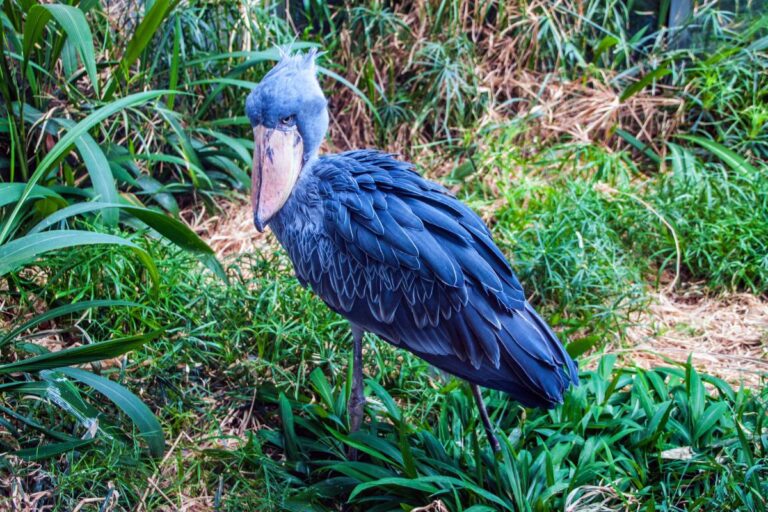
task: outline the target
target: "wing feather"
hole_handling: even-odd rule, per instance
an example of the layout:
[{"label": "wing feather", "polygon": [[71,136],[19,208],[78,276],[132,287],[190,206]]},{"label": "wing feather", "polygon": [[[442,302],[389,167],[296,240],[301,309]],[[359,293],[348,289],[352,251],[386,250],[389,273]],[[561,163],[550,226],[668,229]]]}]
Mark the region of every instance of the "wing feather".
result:
[{"label": "wing feather", "polygon": [[559,401],[570,382],[577,383],[577,368],[551,330],[526,301],[523,289],[482,220],[443,187],[420,177],[411,166],[381,152],[355,151],[320,159],[313,167],[323,222],[312,240],[289,250],[302,283],[309,282],[328,305],[357,325],[411,351],[447,371],[477,383],[511,392],[524,404],[549,406]]}]

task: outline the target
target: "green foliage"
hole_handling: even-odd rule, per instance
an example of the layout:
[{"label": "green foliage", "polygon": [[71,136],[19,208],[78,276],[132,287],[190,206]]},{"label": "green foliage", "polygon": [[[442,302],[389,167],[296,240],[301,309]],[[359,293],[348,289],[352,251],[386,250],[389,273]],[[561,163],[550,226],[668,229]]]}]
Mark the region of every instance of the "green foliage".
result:
[{"label": "green foliage", "polygon": [[709,12],[710,19],[703,17],[704,26],[712,27],[704,33],[708,36],[705,42],[680,56],[679,61],[680,74],[676,82],[685,89],[686,113],[693,132],[707,137],[751,159],[764,160],[768,157],[768,59],[766,52],[768,45],[768,17],[765,13],[733,20],[725,13]]},{"label": "green foliage", "polygon": [[620,233],[612,222],[619,206],[595,190],[591,183],[577,180],[561,188],[532,180],[528,182],[517,182],[505,192],[506,206],[496,211],[495,239],[515,255],[514,264],[529,296],[551,308],[549,318],[551,323],[565,327],[565,334],[577,333],[584,337],[584,326],[589,325],[589,335],[593,342],[602,345],[624,330],[633,313],[643,310],[647,303],[640,266],[626,249]]},{"label": "green foliage", "polygon": [[[688,365],[650,370],[616,367],[614,356],[603,357],[597,367],[582,360],[582,385],[567,395],[565,404],[549,412],[524,409],[499,392],[485,394],[492,418],[504,437],[502,456],[494,460],[468,390],[459,382],[430,370],[425,363],[376,339],[365,340],[367,419],[360,433],[349,434],[347,413],[349,342],[348,326],[281,270],[285,256],[245,256],[231,265],[229,286],[195,271],[200,265],[191,257],[156,244],[146,249],[160,259],[161,293],[141,319],[124,308],[94,310],[86,326],[90,335],[106,338],[110,333],[136,330],[145,322],[171,326],[162,337],[124,362],[125,384],[145,389],[143,397],[160,418],[167,437],[176,439],[174,470],[163,485],[164,493],[180,487],[195,495],[221,488],[218,500],[221,510],[331,510],[349,499],[351,510],[409,508],[440,500],[451,510],[548,510],[601,503],[613,509],[625,503],[671,510],[704,510],[715,505],[731,509],[765,510],[768,437],[765,390],[737,389]],[[109,480],[128,509],[137,507],[153,467],[139,461],[131,445],[114,444],[100,434],[90,445],[78,447],[77,456],[47,465],[59,491],[54,501],[65,509],[86,496],[105,496]],[[94,278],[87,275],[103,264],[84,253],[78,263],[82,273],[52,272],[53,282],[44,287],[32,281],[18,283],[25,295],[45,297],[61,289],[86,298],[93,294]],[[134,266],[99,281],[111,288],[140,270]],[[130,288],[120,290],[121,299],[145,303],[151,299]],[[45,260],[52,270],[71,263],[60,254]],[[146,506],[161,506],[164,497],[150,488]],[[346,456],[349,447],[357,448],[361,459],[351,462]],[[84,485],[83,475],[90,475],[96,486]],[[99,399],[92,391],[85,391],[84,400]]]},{"label": "green foliage", "polygon": [[[494,391],[486,397],[493,420],[503,434],[503,452],[496,460],[488,448],[468,390],[420,360],[379,341],[366,342],[367,422],[360,433],[348,432],[348,335],[347,324],[289,276],[287,257],[273,246],[230,263],[227,283],[202,270],[201,262],[220,278],[226,274],[209,247],[177,218],[194,197],[210,208],[219,196],[248,188],[252,146],[242,109],[246,94],[279,56],[276,44],[326,49],[321,68],[336,119],[331,136],[338,145],[393,145],[432,163],[456,159],[443,180],[485,215],[535,303],[578,355],[620,337],[659,280],[700,278],[713,290],[768,291],[768,211],[765,19],[743,20],[704,6],[696,11],[687,49],[678,29],[666,29],[660,15],[652,28],[629,30],[641,5],[617,1],[515,2],[330,3],[309,0],[286,20],[281,3],[185,2],[156,0],[137,12],[116,15],[96,2],[57,4],[3,3],[0,59],[0,377],[0,450],[44,465],[40,474],[6,457],[0,460],[28,488],[56,489],[43,505],[72,510],[84,498],[117,496],[123,509],[166,507],[185,496],[214,496],[205,505],[228,510],[339,510],[408,510],[439,500],[451,511],[627,508],[649,510],[766,509],[767,389],[736,389],[687,365],[656,369],[616,368],[612,357],[582,357],[583,384],[553,411],[526,410]],[[641,96],[683,97],[679,133],[634,131],[620,121],[606,130],[606,140],[574,141],[566,135],[538,136],[536,102],[550,80],[603,86],[626,106]],[[533,95],[517,79],[524,70],[543,81]],[[164,463],[144,455],[161,456],[169,438],[173,452]],[[518,102],[527,106],[513,120],[504,119]],[[41,339],[54,336],[58,350],[49,352]],[[360,461],[347,460],[350,447],[361,453]]]},{"label": "green foliage", "polygon": [[[9,159],[0,161],[0,277],[7,279],[7,295],[12,296],[22,277],[17,272],[40,263],[40,257],[52,251],[93,246],[130,247],[145,269],[156,293],[160,278],[155,261],[142,245],[122,236],[92,229],[113,230],[119,219],[142,229],[150,228],[179,247],[197,254],[222,279],[224,271],[208,246],[181,221],[145,207],[133,195],[133,203],[118,193],[120,162],[110,157],[127,151],[106,150],[106,138],[127,131],[111,120],[158,98],[170,91],[152,90],[111,98],[131,65],[143,52],[169,8],[168,2],[157,2],[140,24],[111,80],[102,97],[93,34],[87,17],[98,4],[64,5],[33,5],[10,2],[4,6],[0,70],[3,122],[0,144],[8,149]],[[59,306],[23,322],[23,316],[2,333],[3,361],[1,365],[3,401],[10,400],[13,407],[0,406],[5,414],[27,429],[20,430],[3,420],[11,429],[11,439],[2,441],[2,450],[35,460],[89,445],[97,432],[118,444],[129,439],[99,407],[99,401],[87,401],[75,380],[99,391],[128,416],[147,442],[151,456],[163,455],[164,435],[151,410],[124,386],[71,366],[113,358],[137,348],[163,332],[153,328],[149,334],[115,335],[99,342],[85,336],[85,344],[52,352],[23,340],[36,334],[26,330],[95,307],[118,307],[126,303],[118,301],[75,302]],[[58,417],[69,416],[83,432],[61,430]],[[97,35],[109,27],[103,17],[92,16]],[[84,85],[77,61],[81,62],[90,83]],[[39,445],[41,438],[56,439],[55,444]],[[131,285],[141,288],[140,275]],[[33,356],[23,358],[23,352],[32,350]]]},{"label": "green foliage", "polygon": [[[764,511],[766,487],[765,475],[765,404],[745,390],[735,391],[722,381],[700,376],[692,367],[651,370],[613,370],[614,358],[603,358],[597,370],[585,372],[583,385],[568,396],[563,406],[552,412],[521,411],[504,397],[493,395],[488,407],[504,436],[501,455],[496,460],[481,435],[482,428],[472,410],[472,399],[466,389],[446,387],[435,391],[434,406],[425,410],[425,423],[415,425],[391,394],[373,380],[368,380],[371,422],[360,433],[344,434],[344,385],[337,380],[313,372],[315,396],[301,396],[288,407],[284,395],[279,399],[264,389],[257,398],[282,404],[275,412],[290,429],[263,432],[265,441],[287,451],[284,469],[300,479],[296,490],[282,505],[289,510],[332,510],[333,504],[348,498],[353,510],[389,510],[415,507],[440,499],[449,510],[554,510],[603,502],[604,507],[632,503],[642,508],[654,504],[676,510],[704,510],[710,506]],[[359,461],[345,461],[345,450],[352,446],[364,454]],[[716,389],[714,395],[706,392],[704,381]],[[589,487],[595,482],[603,482],[604,488]]]},{"label": "green foliage", "polygon": [[[682,244],[682,262],[694,278],[705,278],[712,287],[746,289],[756,293],[764,293],[768,288],[768,179],[768,166],[762,164],[756,169],[740,159],[729,163],[730,170],[714,163],[704,163],[685,148],[672,146],[670,162],[671,172],[660,178],[656,189],[652,193],[652,199],[673,226]],[[667,243],[666,248],[651,245],[646,251],[658,250],[655,255],[660,259],[669,259],[671,249]],[[637,242],[641,244],[646,240],[638,238]],[[642,218],[635,222],[644,222]]]},{"label": "green foliage", "polygon": [[[141,308],[139,304],[117,300],[75,302],[57,307],[34,317],[20,325],[14,326],[0,337],[0,348],[15,348],[17,353],[31,352],[35,355],[0,365],[0,374],[6,377],[0,387],[3,401],[12,407],[0,405],[1,411],[29,430],[19,430],[3,419],[3,424],[9,427],[10,442],[6,439],[1,442],[3,451],[30,460],[39,460],[91,444],[97,433],[118,444],[128,442],[128,437],[94,403],[85,399],[86,394],[73,383],[80,382],[100,392],[127,414],[149,445],[149,453],[156,457],[163,455],[164,439],[162,430],[152,411],[130,391],[121,385],[87,371],[69,366],[113,358],[140,347],[163,333],[158,330],[148,333],[96,342],[51,352],[45,347],[24,341],[38,336],[34,329],[44,323],[69,317],[76,313],[86,313],[93,308],[118,308],[122,307]],[[69,429],[62,429],[53,419],[61,415],[69,417],[82,432],[78,436]],[[43,445],[39,444],[41,435],[56,441]],[[39,400],[48,406],[41,408],[34,404]],[[32,443],[28,449],[22,447]]]}]

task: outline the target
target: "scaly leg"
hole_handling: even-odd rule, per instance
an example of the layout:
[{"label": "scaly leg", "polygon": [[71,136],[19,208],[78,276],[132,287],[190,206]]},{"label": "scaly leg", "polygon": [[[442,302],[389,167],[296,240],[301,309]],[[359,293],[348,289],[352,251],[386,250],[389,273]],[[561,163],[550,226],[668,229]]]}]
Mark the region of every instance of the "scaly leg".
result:
[{"label": "scaly leg", "polygon": [[348,405],[348,410],[350,421],[350,432],[355,432],[359,429],[363,419],[365,400],[364,391],[362,353],[362,346],[364,331],[358,327],[352,324],[351,328],[353,337],[353,357],[352,380],[351,393]]},{"label": "scaly leg", "polygon": [[494,452],[497,453],[500,451],[500,444],[494,433],[494,428],[489,418],[488,413],[483,400],[479,386],[475,384],[470,384],[483,424],[484,425],[488,440]]},{"label": "scaly leg", "polygon": [[[350,424],[350,433],[358,431],[362,423],[365,403],[362,363],[362,344],[364,331],[355,325],[351,325],[353,340],[353,351],[352,380],[351,391],[348,403],[348,412]],[[347,458],[352,461],[356,461],[358,456],[357,449],[349,447],[347,450]]]}]

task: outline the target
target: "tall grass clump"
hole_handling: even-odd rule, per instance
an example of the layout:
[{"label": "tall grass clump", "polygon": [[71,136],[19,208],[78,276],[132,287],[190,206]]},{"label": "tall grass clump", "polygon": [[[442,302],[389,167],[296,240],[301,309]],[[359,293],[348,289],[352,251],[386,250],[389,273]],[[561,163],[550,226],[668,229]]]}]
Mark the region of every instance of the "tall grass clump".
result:
[{"label": "tall grass clump", "polygon": [[[139,57],[147,51],[155,32],[174,5],[160,0],[147,10],[122,48],[95,46],[94,34],[110,45],[110,25],[102,9],[96,2],[77,6],[62,4],[33,5],[10,2],[4,8],[0,70],[3,121],[0,144],[8,154],[0,163],[0,275],[10,321],[0,329],[3,422],[12,435],[3,442],[2,450],[29,459],[45,458],[93,443],[97,436],[121,443],[127,436],[84,387],[103,395],[128,416],[153,457],[164,452],[163,430],[147,406],[125,387],[98,375],[73,366],[117,357],[163,334],[161,325],[140,325],[126,336],[115,332],[104,338],[92,338],[72,327],[77,315],[88,315],[93,309],[136,309],[136,303],[97,296],[84,300],[80,297],[35,304],[36,316],[23,315],[24,292],[22,284],[30,275],[45,282],[50,275],[39,259],[54,251],[89,248],[93,246],[129,248],[120,255],[139,262],[142,273],[134,276],[132,286],[156,294],[160,279],[155,261],[138,236],[126,234],[126,230],[152,233],[195,255],[222,279],[225,275],[212,250],[181,221],[141,202],[141,192],[162,195],[164,185],[138,170],[136,162],[142,161],[146,141],[137,141],[133,133],[143,133],[163,106],[156,102],[173,91],[145,89],[144,73],[130,74]],[[73,330],[56,352],[31,342],[52,322]],[[62,416],[74,419],[79,430],[61,429]],[[154,204],[174,205],[172,197]],[[55,442],[40,446],[41,437]],[[181,162],[183,158],[167,156],[166,160]],[[171,130],[178,141],[184,132]]]},{"label": "tall grass clump", "polygon": [[[142,485],[156,470],[138,461],[138,453],[115,444],[103,455],[83,448],[68,471],[55,464],[47,475],[55,480],[54,503],[72,506],[88,495],[104,496],[116,488],[125,507],[161,506],[174,488],[196,497],[217,488],[221,510],[335,510],[341,502],[352,510],[387,510],[425,506],[438,501],[449,510],[546,510],[592,506],[619,507],[629,502],[638,507],[699,510],[717,506],[734,509],[766,510],[766,400],[764,390],[737,389],[686,364],[649,370],[618,367],[614,356],[602,357],[597,365],[582,362],[582,385],[568,393],[562,406],[550,411],[524,409],[502,393],[487,393],[489,411],[502,439],[502,455],[495,459],[473,408],[472,395],[459,381],[430,370],[423,361],[374,339],[365,340],[366,420],[361,431],[350,434],[347,413],[348,326],[280,269],[284,256],[263,254],[243,257],[229,268],[229,286],[192,271],[199,265],[191,256],[154,241],[146,249],[159,259],[162,296],[160,305],[127,287],[114,297],[152,306],[142,320],[128,309],[97,310],[88,318],[87,331],[99,336],[134,328],[143,321],[169,326],[165,335],[117,365],[104,365],[102,373],[144,390],[143,399],[155,410],[178,453],[173,465],[163,467],[162,494]],[[94,291],[86,276],[57,271],[57,283],[87,297]],[[52,269],[68,263],[60,254],[45,261]],[[88,272],[99,269],[93,254],[84,256]],[[32,279],[25,286],[30,295],[42,292]],[[358,450],[358,460],[347,459],[350,447]],[[95,483],[84,486],[84,474],[91,475]],[[128,277],[141,268],[125,268]]]},{"label": "tall grass clump", "polygon": [[[501,454],[495,459],[480,434],[481,428],[471,411],[472,397],[459,387],[445,386],[428,391],[421,400],[429,403],[423,424],[414,424],[412,413],[398,399],[397,390],[386,391],[375,379],[368,379],[370,422],[364,431],[345,434],[345,385],[316,368],[311,375],[312,394],[292,398],[264,387],[257,398],[273,403],[282,428],[274,431],[262,431],[262,446],[248,445],[228,455],[243,470],[250,468],[249,457],[263,460],[263,453],[273,447],[286,455],[284,463],[276,466],[267,459],[273,481],[291,482],[276,507],[291,510],[332,510],[335,503],[346,502],[352,510],[388,510],[440,504],[449,510],[546,510],[598,506],[613,508],[630,503],[640,508],[664,506],[672,510],[704,510],[713,506],[750,510],[765,510],[765,399],[744,390],[734,391],[724,382],[698,374],[691,366],[651,370],[613,369],[614,358],[606,357],[596,370],[583,372],[584,384],[566,397],[564,405],[553,412],[522,411],[501,396],[490,399],[491,415],[504,433]],[[359,461],[345,460],[345,450],[354,446],[363,456]]]},{"label": "tall grass clump", "polygon": [[[537,152],[509,143],[525,128],[514,122],[486,133],[483,138],[484,151],[477,156],[486,170],[466,179],[467,198],[481,209],[489,201],[493,208],[490,220],[495,240],[507,253],[524,286],[527,296],[544,310],[549,321],[560,329],[569,342],[578,342],[569,349],[575,353],[619,339],[638,313],[648,304],[645,277],[648,268],[627,245],[626,233],[617,219],[629,212],[636,213],[644,207],[631,199],[632,178],[638,173],[625,154],[615,154],[593,145],[564,144]],[[665,229],[656,222],[637,227],[652,232]],[[605,188],[625,194],[606,193]]]},{"label": "tall grass clump", "polygon": [[708,148],[707,153],[713,152],[725,158],[725,161],[707,162],[691,150],[675,144],[670,144],[669,171],[648,187],[647,197],[671,225],[679,242],[679,248],[668,232],[656,237],[647,236],[640,227],[653,220],[649,214],[638,210],[639,217],[625,217],[620,220],[628,229],[628,239],[633,241],[636,250],[656,261],[659,269],[675,272],[676,251],[680,251],[682,270],[688,278],[697,280],[704,279],[713,290],[727,290],[740,289],[759,294],[768,290],[768,169],[762,162],[754,166],[724,147],[703,139],[693,139]]}]

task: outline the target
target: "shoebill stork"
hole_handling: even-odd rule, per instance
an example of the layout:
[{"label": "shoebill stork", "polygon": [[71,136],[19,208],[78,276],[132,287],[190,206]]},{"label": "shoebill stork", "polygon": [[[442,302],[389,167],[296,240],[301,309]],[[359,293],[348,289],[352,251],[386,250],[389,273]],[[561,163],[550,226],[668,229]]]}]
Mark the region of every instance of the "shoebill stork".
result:
[{"label": "shoebill stork", "polygon": [[269,226],[292,260],[296,276],[303,286],[308,286],[333,310],[350,321],[353,341],[353,379],[349,404],[350,430],[360,428],[364,406],[362,360],[363,333],[371,333],[470,383],[489,440],[494,450],[500,449],[477,386],[503,390],[524,406],[549,408],[560,402],[569,385],[578,383],[577,367],[551,329],[527,301],[521,285],[481,219],[443,187],[420,176],[409,163],[377,150],[358,150],[329,155],[317,154],[330,120],[326,100],[316,78],[315,52],[284,56],[247,97],[246,108],[254,133],[252,196],[254,224],[261,233]]}]

